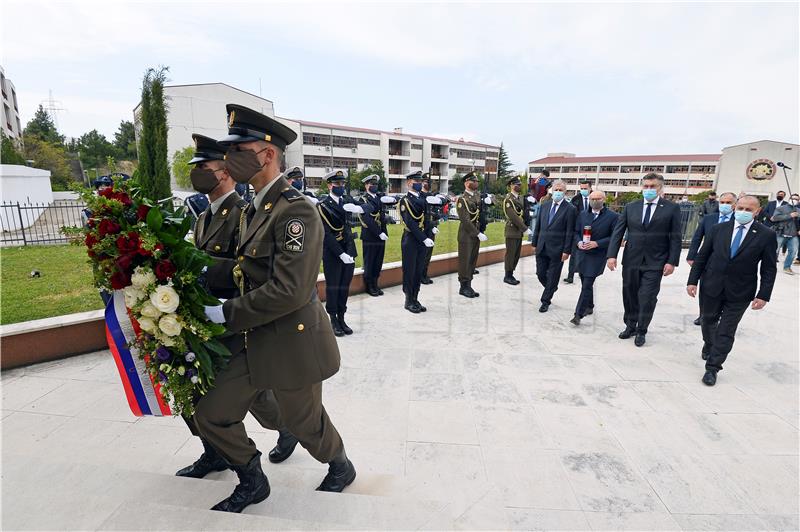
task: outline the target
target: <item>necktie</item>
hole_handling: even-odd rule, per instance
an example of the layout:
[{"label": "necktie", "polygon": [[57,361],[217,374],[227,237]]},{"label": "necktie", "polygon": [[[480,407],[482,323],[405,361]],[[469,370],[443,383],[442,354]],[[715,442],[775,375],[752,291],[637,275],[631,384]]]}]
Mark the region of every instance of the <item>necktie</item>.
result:
[{"label": "necktie", "polygon": [[653,203],[647,203],[647,205],[643,222],[643,224],[646,228],[648,226],[650,221],[652,210]]},{"label": "necktie", "polygon": [[213,216],[209,209],[209,211],[204,219],[203,234],[204,236],[208,229],[210,225],[211,220]]},{"label": "necktie", "polygon": [[588,200],[587,198],[583,198],[583,210],[588,210]]},{"label": "necktie", "polygon": [[548,226],[551,223],[554,217],[558,207],[556,203],[553,203],[553,205],[549,214],[548,222]]},{"label": "necktie", "polygon": [[718,223],[724,223],[728,221],[728,216],[726,215],[722,215],[720,218]]},{"label": "necktie", "polygon": [[256,209],[254,205],[255,204],[249,204],[248,207],[246,215],[248,225],[251,221],[255,213]]},{"label": "necktie", "polygon": [[740,225],[735,236],[731,245],[731,258],[735,257],[741,244],[743,237],[745,227],[744,225]]}]

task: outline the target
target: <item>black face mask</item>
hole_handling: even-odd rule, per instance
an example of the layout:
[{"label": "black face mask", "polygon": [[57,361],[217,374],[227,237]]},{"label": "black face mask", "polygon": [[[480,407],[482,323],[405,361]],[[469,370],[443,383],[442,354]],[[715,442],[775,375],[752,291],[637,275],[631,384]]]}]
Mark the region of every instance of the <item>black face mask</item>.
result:
[{"label": "black face mask", "polygon": [[190,171],[190,178],[193,188],[198,192],[204,194],[209,194],[220,184],[216,177],[215,172],[207,168],[195,168]]},{"label": "black face mask", "polygon": [[521,185],[514,185],[513,187],[513,191],[516,193],[520,193],[521,189]]},{"label": "black face mask", "polygon": [[228,150],[226,154],[226,169],[233,179],[238,183],[246,184],[265,166],[258,162],[257,154],[266,151],[267,147],[257,152],[250,150]]},{"label": "black face mask", "polygon": [[783,200],[785,196],[781,195],[778,195],[777,198],[777,200],[781,201]]}]

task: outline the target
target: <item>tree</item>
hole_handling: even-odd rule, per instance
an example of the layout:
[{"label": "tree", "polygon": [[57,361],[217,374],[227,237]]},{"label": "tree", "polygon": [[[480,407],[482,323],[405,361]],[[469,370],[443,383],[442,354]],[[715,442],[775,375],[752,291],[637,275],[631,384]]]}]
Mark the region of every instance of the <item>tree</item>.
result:
[{"label": "tree", "polygon": [[14,141],[10,138],[0,131],[0,138],[1,142],[0,153],[0,163],[5,164],[22,165],[26,165],[26,159],[19,151]]},{"label": "tree", "polygon": [[509,159],[508,154],[504,147],[502,141],[498,157],[497,180],[505,184],[507,178],[511,177],[511,170],[512,164]]},{"label": "tree", "polygon": [[462,174],[457,172],[450,178],[448,188],[448,192],[455,195],[459,195],[463,193],[465,188]]},{"label": "tree", "polygon": [[114,135],[114,139],[113,144],[117,151],[117,158],[124,160],[135,160],[137,155],[136,150],[136,144],[134,124],[130,121],[122,120],[118,130]]},{"label": "tree", "polygon": [[95,129],[82,135],[77,141],[74,146],[70,143],[70,149],[78,152],[80,155],[81,162],[85,168],[99,168],[103,166],[109,157],[113,157],[116,153],[115,147],[104,136]]},{"label": "tree", "polygon": [[195,150],[193,146],[188,146],[175,152],[172,161],[172,174],[174,177],[178,186],[185,189],[191,189],[192,187],[190,176],[191,169],[192,167],[187,163],[193,156]]},{"label": "tree", "polygon": [[375,174],[379,176],[379,190],[387,191],[388,187],[388,182],[385,176],[385,171],[381,160],[377,160],[359,171],[354,169],[348,173],[351,192],[353,190],[365,191],[365,187],[362,181],[365,177]]},{"label": "tree", "polygon": [[34,137],[55,144],[63,144],[65,137],[59,134],[57,130],[54,122],[50,115],[46,112],[42,105],[40,104],[33,118],[29,121],[24,130],[23,134],[26,140],[29,137]]},{"label": "tree", "polygon": [[63,145],[50,143],[35,136],[31,136],[25,140],[24,151],[24,159],[33,160],[32,167],[51,171],[51,183],[56,190],[67,190],[71,181],[71,174],[67,155]]},{"label": "tree", "polygon": [[141,116],[142,128],[140,142],[138,149],[139,159],[139,181],[145,196],[153,200],[159,200],[171,197],[170,176],[167,158],[167,109],[163,90],[168,68],[163,66],[156,69],[150,68],[146,72],[143,80],[141,98]]}]

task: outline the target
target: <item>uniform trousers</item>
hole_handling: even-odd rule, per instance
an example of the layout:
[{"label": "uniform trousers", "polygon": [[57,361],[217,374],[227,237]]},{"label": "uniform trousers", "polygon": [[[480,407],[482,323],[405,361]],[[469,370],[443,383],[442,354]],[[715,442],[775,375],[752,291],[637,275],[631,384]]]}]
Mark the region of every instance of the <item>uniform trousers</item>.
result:
[{"label": "uniform trousers", "polygon": [[426,251],[426,247],[423,243],[418,241],[409,231],[404,231],[401,243],[403,282],[403,292],[410,296],[416,296],[419,291],[425,263],[424,259]]},{"label": "uniform trousers", "polygon": [[364,261],[364,272],[363,277],[365,284],[373,285],[377,286],[377,282],[380,275],[385,254],[385,241],[380,240],[376,242],[362,240],[362,244]]},{"label": "uniform trousers", "polygon": [[480,240],[476,237],[458,238],[458,255],[459,261],[458,278],[459,282],[471,282],[474,276],[474,272],[477,262],[480,246]]},{"label": "uniform trousers", "polygon": [[324,251],[323,256],[323,270],[326,283],[326,298],[325,305],[326,311],[330,314],[342,314],[346,312],[350,285],[354,274],[355,264],[344,264],[338,256],[334,256],[330,253]]},{"label": "uniform trousers", "polygon": [[520,258],[522,239],[520,238],[506,238],[505,241],[506,248],[504,264],[506,272],[513,272],[517,266]]}]

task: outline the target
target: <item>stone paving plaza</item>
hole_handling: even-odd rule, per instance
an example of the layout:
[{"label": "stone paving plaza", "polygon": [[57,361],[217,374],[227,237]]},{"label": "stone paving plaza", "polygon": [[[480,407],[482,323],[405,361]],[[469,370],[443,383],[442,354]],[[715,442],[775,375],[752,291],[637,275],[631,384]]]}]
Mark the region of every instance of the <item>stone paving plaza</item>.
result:
[{"label": "stone paving plaza", "polygon": [[[539,315],[533,258],[521,262],[522,286],[503,285],[501,265],[482,268],[474,284],[481,296],[473,301],[457,296],[456,276],[440,277],[420,295],[429,312],[415,316],[403,310],[401,288],[388,289],[384,298],[352,297],[348,318],[357,334],[341,340],[343,370],[324,385],[325,404],[358,470],[358,479],[343,495],[314,492],[326,470],[301,448],[284,464],[263,463],[272,485],[271,498],[235,516],[206,510],[234,489],[235,475],[227,471],[199,481],[174,477],[174,471],[196,459],[202,448],[178,418],[135,418],[129,413],[110,354],[102,352],[2,373],[2,529],[294,529],[745,530],[798,528],[798,278],[779,273],[773,298],[764,311],[746,313],[732,353],[716,387],[703,386],[700,329],[692,324],[697,303],[685,295],[686,263],[664,282],[654,322],[643,349],[616,338],[621,324],[620,272],[607,273],[597,281],[595,313],[578,330],[569,323],[580,286],[561,285],[549,313]],[[267,452],[276,436],[247,419],[255,442]]]}]

